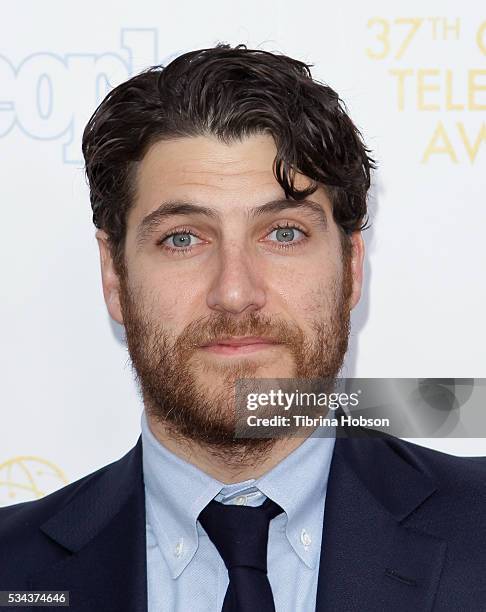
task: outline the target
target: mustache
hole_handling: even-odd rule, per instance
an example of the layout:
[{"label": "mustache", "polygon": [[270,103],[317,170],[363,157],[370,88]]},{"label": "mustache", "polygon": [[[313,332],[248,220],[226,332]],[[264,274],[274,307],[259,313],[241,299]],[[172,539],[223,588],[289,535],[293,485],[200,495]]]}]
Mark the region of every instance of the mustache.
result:
[{"label": "mustache", "polygon": [[221,338],[231,336],[262,336],[280,344],[293,344],[302,340],[302,332],[297,325],[259,313],[253,312],[243,319],[239,319],[227,313],[219,313],[215,315],[204,316],[196,319],[187,325],[176,341],[177,346],[182,349],[192,349],[215,342]]}]

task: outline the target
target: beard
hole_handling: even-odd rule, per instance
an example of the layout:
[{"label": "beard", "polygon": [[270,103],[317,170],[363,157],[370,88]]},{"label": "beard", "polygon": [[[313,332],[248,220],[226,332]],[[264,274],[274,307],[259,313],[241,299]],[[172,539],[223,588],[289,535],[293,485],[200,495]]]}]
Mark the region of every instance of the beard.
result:
[{"label": "beard", "polygon": [[[236,467],[259,461],[268,455],[276,442],[276,438],[236,437],[235,380],[256,377],[263,364],[249,357],[236,361],[211,359],[210,363],[196,355],[199,347],[226,336],[264,336],[284,345],[291,355],[293,367],[292,379],[325,379],[333,382],[341,369],[348,344],[350,325],[349,300],[352,288],[351,257],[343,253],[343,273],[341,278],[334,279],[325,293],[327,303],[323,305],[323,316],[310,324],[311,334],[306,335],[297,324],[259,312],[252,312],[243,319],[226,312],[215,312],[191,321],[175,339],[155,317],[145,310],[144,303],[150,302],[134,294],[128,284],[125,268],[120,273],[120,300],[127,344],[137,384],[141,392],[146,412],[154,423],[163,427],[167,435],[180,444],[195,443],[203,447],[212,455],[225,461],[227,465]],[[217,387],[206,384],[216,373],[218,377]]]}]

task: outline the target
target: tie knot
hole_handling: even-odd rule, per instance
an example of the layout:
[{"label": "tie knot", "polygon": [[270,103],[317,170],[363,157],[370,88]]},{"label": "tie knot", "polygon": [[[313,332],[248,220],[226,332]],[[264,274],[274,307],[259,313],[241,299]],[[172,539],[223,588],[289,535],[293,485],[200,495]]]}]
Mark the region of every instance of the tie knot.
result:
[{"label": "tie knot", "polygon": [[217,549],[228,570],[237,567],[252,567],[267,573],[267,551],[269,524],[274,517],[283,512],[283,509],[268,497],[261,506],[255,507],[223,504],[214,500],[210,502],[199,515],[199,520],[211,540]]}]

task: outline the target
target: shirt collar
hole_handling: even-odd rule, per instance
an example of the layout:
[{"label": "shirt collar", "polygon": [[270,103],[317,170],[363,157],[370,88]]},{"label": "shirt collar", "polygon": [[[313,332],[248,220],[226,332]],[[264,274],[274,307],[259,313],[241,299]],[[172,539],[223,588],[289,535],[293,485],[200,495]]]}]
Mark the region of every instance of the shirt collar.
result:
[{"label": "shirt collar", "polygon": [[285,514],[277,516],[275,520],[283,521],[287,538],[294,551],[308,567],[315,568],[319,560],[326,487],[335,440],[335,433],[324,427],[319,427],[296,449],[260,478],[226,485],[210,476],[192,464],[178,457],[156,439],[148,424],[144,410],[141,419],[141,425],[147,521],[150,525],[173,578],[177,578],[194,556],[198,545],[198,529],[197,518],[206,505],[220,493],[228,497],[244,488],[256,487],[282,507]]},{"label": "shirt collar", "polygon": [[177,456],[157,440],[149,427],[145,412],[143,411],[141,421],[143,474],[146,492],[146,511],[147,519],[153,531],[159,547],[165,558],[173,578],[177,578],[193,557],[197,549],[198,542],[197,519],[200,513],[219,492],[225,484],[213,478],[192,464]]},{"label": "shirt collar", "polygon": [[286,457],[271,470],[256,480],[255,484],[260,490],[283,508],[287,516],[286,535],[294,551],[308,567],[315,568],[320,558],[321,539],[324,514],[324,508],[328,477],[335,441],[335,430],[321,426],[316,429],[301,445]]}]

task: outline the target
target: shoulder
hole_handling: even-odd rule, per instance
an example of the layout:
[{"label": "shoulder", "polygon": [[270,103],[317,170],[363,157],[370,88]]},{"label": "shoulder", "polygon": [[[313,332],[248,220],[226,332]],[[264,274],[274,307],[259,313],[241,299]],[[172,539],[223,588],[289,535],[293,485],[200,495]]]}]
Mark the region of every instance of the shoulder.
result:
[{"label": "shoulder", "polygon": [[97,504],[97,500],[103,498],[103,505],[109,504],[112,498],[121,499],[120,490],[125,488],[129,490],[141,467],[141,438],[138,443],[122,457],[37,500],[20,503],[0,508],[0,566],[3,554],[13,543],[17,547],[23,543],[30,548],[33,543],[31,539],[36,537],[40,532],[39,527],[63,509],[79,503],[84,499],[84,505]]},{"label": "shoulder", "polygon": [[38,500],[26,502],[0,508],[0,583],[25,588],[25,578],[39,570],[40,565],[54,563],[61,560],[78,546],[81,541],[88,541],[95,531],[120,510],[132,494],[139,494],[140,487],[143,487],[141,452],[141,438],[137,444],[122,457]]},{"label": "shoulder", "polygon": [[90,488],[92,484],[98,481],[110,466],[105,466],[40,499],[16,504],[0,508],[0,583],[16,589],[22,590],[26,588],[25,580],[33,571],[37,571],[41,564],[55,562],[62,559],[66,551],[43,534],[41,526],[65,507],[77,496]]},{"label": "shoulder", "polygon": [[412,462],[417,468],[433,477],[438,483],[447,486],[455,487],[462,484],[469,486],[477,484],[486,492],[486,456],[456,456],[424,446],[390,436],[384,439],[384,443],[396,454],[409,463]]},{"label": "shoulder", "polygon": [[65,506],[77,495],[97,481],[113,464],[109,464],[39,499],[7,506],[0,508],[0,547],[11,541],[18,542],[19,538],[26,539],[44,522]]},{"label": "shoulder", "polygon": [[112,462],[37,500],[20,503],[0,508],[0,545],[4,539],[18,528],[23,529],[27,527],[34,529],[40,526],[52,516],[74,501],[87,497],[87,499],[101,495],[107,498],[118,496],[120,489],[129,489],[138,478],[142,465],[142,445],[140,436],[136,444],[122,457]]},{"label": "shoulder", "polygon": [[339,452],[357,475],[378,498],[396,508],[409,506],[408,500],[421,498],[421,504],[413,510],[412,520],[422,519],[439,530],[442,525],[446,530],[456,521],[460,520],[465,529],[471,530],[474,522],[483,524],[486,529],[486,457],[468,457],[456,456],[371,430],[361,430],[358,436],[344,436],[339,445]]},{"label": "shoulder", "polygon": [[441,537],[458,541],[463,545],[468,542],[472,548],[477,548],[481,541],[481,547],[486,547],[486,457],[482,456],[469,457],[457,456],[429,448],[396,438],[382,440],[393,453],[430,479],[436,491],[409,517],[409,522]]},{"label": "shoulder", "polygon": [[[448,609],[449,604],[455,609],[476,609],[479,602],[484,600],[483,574],[486,561],[486,456],[462,457],[452,455],[400,440],[394,443],[394,452],[401,453],[408,458],[412,457],[421,470],[425,471],[434,483],[435,491],[419,505],[405,521],[406,527],[416,533],[424,533],[439,539],[445,542],[441,587],[438,594],[437,605],[438,609]],[[456,598],[456,604],[450,604]]]}]

